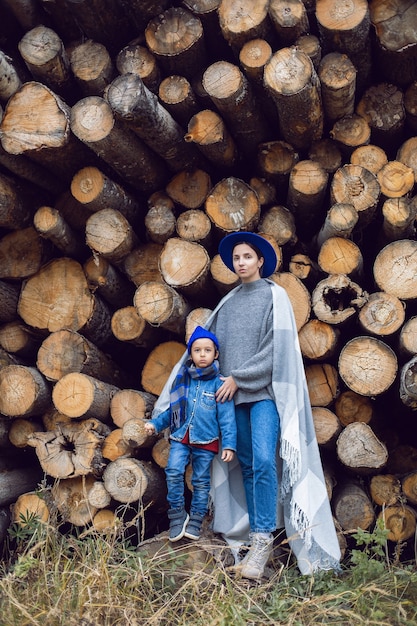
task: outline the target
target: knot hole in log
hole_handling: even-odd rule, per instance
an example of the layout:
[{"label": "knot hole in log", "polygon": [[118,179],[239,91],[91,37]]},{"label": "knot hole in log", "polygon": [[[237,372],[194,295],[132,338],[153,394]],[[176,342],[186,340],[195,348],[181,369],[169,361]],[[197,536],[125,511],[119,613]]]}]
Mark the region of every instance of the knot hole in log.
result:
[{"label": "knot hole in log", "polygon": [[332,311],[343,311],[349,307],[353,304],[357,297],[357,292],[353,288],[347,287],[347,288],[338,290],[329,288],[323,295],[323,299],[325,303],[330,309]]}]

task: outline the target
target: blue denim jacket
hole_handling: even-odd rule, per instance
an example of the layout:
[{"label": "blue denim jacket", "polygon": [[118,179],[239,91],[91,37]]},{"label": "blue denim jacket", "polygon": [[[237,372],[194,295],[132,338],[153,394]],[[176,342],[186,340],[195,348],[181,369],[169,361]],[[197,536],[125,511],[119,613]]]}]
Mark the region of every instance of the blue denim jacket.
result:
[{"label": "blue denim jacket", "polygon": [[[176,441],[182,441],[189,428],[189,444],[207,444],[219,439],[220,435],[222,439],[222,447],[236,451],[236,426],[234,404],[233,399],[222,403],[216,401],[215,393],[223,382],[218,375],[208,380],[191,379],[187,397],[185,422],[177,429],[171,431],[170,438]],[[170,408],[149,421],[155,426],[157,433],[170,426]]]}]

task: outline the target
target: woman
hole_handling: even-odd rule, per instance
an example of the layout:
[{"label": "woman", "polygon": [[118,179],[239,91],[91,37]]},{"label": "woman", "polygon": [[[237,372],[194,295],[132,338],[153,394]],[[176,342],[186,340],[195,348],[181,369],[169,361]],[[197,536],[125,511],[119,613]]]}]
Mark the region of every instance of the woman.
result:
[{"label": "woman", "polygon": [[[314,428],[305,375],[292,308],[285,290],[267,278],[276,270],[277,258],[272,245],[260,235],[249,232],[236,232],[226,236],[220,243],[219,253],[226,266],[239,275],[241,283],[221,300],[205,325],[217,336],[222,347],[220,367],[224,377],[216,399],[221,402],[234,398],[237,423],[237,456],[239,461],[224,465],[217,457],[212,470],[212,497],[214,508],[213,530],[222,534],[231,545],[251,544],[247,554],[238,567],[242,577],[260,579],[272,550],[273,530],[284,526],[302,573],[339,567],[340,551],[329,504]],[[156,406],[163,402],[165,394],[161,394]]]}]

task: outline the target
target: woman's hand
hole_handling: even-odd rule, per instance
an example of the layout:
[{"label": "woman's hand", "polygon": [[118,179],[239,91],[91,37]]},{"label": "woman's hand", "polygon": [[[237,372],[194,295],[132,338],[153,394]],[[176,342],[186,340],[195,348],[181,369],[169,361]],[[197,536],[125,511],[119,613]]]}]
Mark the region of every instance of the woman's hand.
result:
[{"label": "woman's hand", "polygon": [[223,383],[216,393],[216,400],[220,402],[224,402],[232,399],[238,388],[238,387],[234,380],[232,376],[226,377],[220,377]]},{"label": "woman's hand", "polygon": [[224,462],[229,462],[233,460],[234,456],[234,451],[230,449],[225,449],[222,451],[221,458]]}]

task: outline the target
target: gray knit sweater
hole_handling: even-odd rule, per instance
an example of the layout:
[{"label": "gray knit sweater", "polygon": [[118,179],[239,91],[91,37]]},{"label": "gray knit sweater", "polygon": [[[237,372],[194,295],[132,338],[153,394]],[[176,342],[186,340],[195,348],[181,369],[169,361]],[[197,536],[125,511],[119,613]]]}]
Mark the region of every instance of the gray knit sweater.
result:
[{"label": "gray knit sweater", "polygon": [[234,400],[236,405],[244,403],[273,398],[272,387],[272,358],[273,316],[271,287],[265,280],[261,279],[250,283],[243,283],[237,293],[222,306],[210,328],[219,338],[220,352],[219,360],[221,373],[225,376],[232,375],[238,387]]}]

